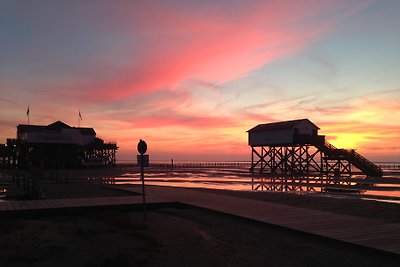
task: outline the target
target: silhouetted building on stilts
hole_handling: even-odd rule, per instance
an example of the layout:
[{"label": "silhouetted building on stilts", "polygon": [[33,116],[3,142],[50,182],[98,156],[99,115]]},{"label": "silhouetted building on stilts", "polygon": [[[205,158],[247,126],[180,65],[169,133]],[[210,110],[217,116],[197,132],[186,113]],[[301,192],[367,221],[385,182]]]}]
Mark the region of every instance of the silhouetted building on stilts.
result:
[{"label": "silhouetted building on stilts", "polygon": [[[116,162],[116,151],[118,148],[116,143],[106,143],[101,139],[96,137],[96,131],[92,128],[76,127],[72,127],[60,121],[58,121],[46,126],[21,124],[17,126],[17,139],[14,139],[13,149],[6,149],[7,156],[3,158],[3,165],[10,167],[27,168],[31,166],[42,168],[66,168],[92,166],[113,166]],[[5,147],[9,147],[8,143]]]},{"label": "silhouetted building on stilts", "polygon": [[277,180],[282,179],[286,181],[292,179],[293,184],[302,180],[315,176],[319,183],[324,182],[341,183],[339,179],[350,177],[355,173],[359,173],[374,177],[380,177],[384,174],[381,168],[362,156],[353,149],[349,150],[336,148],[326,140],[324,135],[318,135],[319,127],[307,119],[301,119],[288,121],[260,124],[247,131],[248,133],[248,143],[252,150],[251,159],[251,167],[250,171],[254,174],[258,173],[268,175],[264,177],[272,177],[272,182],[268,179],[261,178],[255,189],[259,189],[274,187]]}]

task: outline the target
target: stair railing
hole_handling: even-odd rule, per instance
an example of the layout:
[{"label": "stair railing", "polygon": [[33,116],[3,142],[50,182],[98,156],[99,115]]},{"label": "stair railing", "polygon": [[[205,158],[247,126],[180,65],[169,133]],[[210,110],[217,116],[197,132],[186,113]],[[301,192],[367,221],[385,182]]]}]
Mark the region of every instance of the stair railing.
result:
[{"label": "stair railing", "polygon": [[316,142],[318,143],[329,150],[333,153],[339,153],[342,155],[350,157],[348,158],[352,158],[356,161],[370,169],[374,170],[373,171],[381,174],[383,172],[381,168],[364,157],[358,153],[354,150],[349,151],[343,149],[339,149],[327,141],[326,142],[323,138],[321,141],[324,140],[323,142]]}]

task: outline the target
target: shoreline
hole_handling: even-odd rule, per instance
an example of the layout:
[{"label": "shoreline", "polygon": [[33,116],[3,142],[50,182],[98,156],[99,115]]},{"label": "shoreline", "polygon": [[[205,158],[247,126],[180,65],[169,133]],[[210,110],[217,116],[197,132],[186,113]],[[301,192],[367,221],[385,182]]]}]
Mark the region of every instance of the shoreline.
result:
[{"label": "shoreline", "polygon": [[[232,192],[237,195],[249,196],[250,193],[256,196],[268,193],[279,195],[280,191],[267,191],[251,190],[251,184],[247,184],[248,189],[243,190],[244,186],[235,180],[232,176],[226,177],[227,170],[206,170],[198,169],[194,170],[180,169],[177,175],[162,171],[155,169],[150,169],[148,172],[147,185],[158,186],[162,186],[181,187],[199,190],[214,190],[209,187],[216,186],[220,187],[215,192]],[[56,189],[64,184],[70,185],[69,188],[76,187],[77,191],[89,184],[98,185],[114,185],[120,187],[129,186],[133,187],[140,182],[138,173],[137,178],[127,174],[134,174],[140,170],[136,168],[115,167],[117,168],[104,168],[98,169],[94,168],[80,169],[48,170],[44,172],[44,178],[41,182],[42,187],[49,192],[55,190],[61,194],[62,190]],[[399,197],[369,195],[365,194],[354,195],[343,193],[338,193],[334,194],[325,192],[324,193],[316,192],[309,193],[305,191],[288,191],[281,194],[299,198],[303,195],[321,199],[333,199],[342,202],[344,197],[350,201],[364,201],[361,203],[369,203],[378,201],[390,205],[400,205]],[[238,190],[234,190],[223,188],[222,187],[236,186],[238,183],[241,188]],[[56,197],[57,193],[51,193],[51,198]],[[227,181],[217,183],[219,178]],[[187,186],[191,181],[195,187]],[[202,182],[207,186],[202,189]],[[114,178],[123,177],[119,181]],[[394,200],[395,203],[385,202]],[[236,177],[243,177],[241,174]],[[232,182],[228,181],[232,178]],[[12,174],[8,173],[9,177]],[[214,184],[210,183],[214,181]]]}]

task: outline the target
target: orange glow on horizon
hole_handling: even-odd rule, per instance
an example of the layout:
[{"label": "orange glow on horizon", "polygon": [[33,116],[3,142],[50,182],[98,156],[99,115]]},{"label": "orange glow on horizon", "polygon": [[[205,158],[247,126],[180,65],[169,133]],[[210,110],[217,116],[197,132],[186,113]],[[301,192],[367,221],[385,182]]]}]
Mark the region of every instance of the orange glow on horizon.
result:
[{"label": "orange glow on horizon", "polygon": [[331,135],[334,136],[330,139],[330,143],[332,143],[335,147],[339,148],[348,149],[357,149],[358,146],[363,143],[368,142],[368,134],[352,133],[335,133]]}]

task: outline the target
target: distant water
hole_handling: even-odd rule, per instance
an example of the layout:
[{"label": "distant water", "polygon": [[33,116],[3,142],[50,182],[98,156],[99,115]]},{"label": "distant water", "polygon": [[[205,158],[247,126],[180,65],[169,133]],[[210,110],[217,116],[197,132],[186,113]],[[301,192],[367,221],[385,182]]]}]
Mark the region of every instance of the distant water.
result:
[{"label": "distant water", "polygon": [[[247,167],[230,167],[227,163],[227,167],[207,168],[197,168],[183,167],[171,169],[161,169],[147,168],[145,175],[145,184],[150,185],[195,188],[222,189],[231,190],[252,191],[252,186],[256,186],[260,183],[256,178],[253,183]],[[392,170],[385,169],[383,179],[390,178],[390,183],[378,183],[361,190],[336,190],[336,192],[322,192],[323,187],[310,185],[308,188],[305,186],[284,187],[273,191],[281,191],[304,194],[311,193],[318,193],[326,196],[337,197],[363,198],[400,203],[400,169],[396,171],[396,167],[400,167],[400,163],[392,163],[380,166],[391,166]],[[125,174],[115,179],[116,183],[140,184],[140,177],[137,169],[128,169]],[[191,165],[188,161],[186,164]],[[201,163],[207,164],[205,161]]]}]

